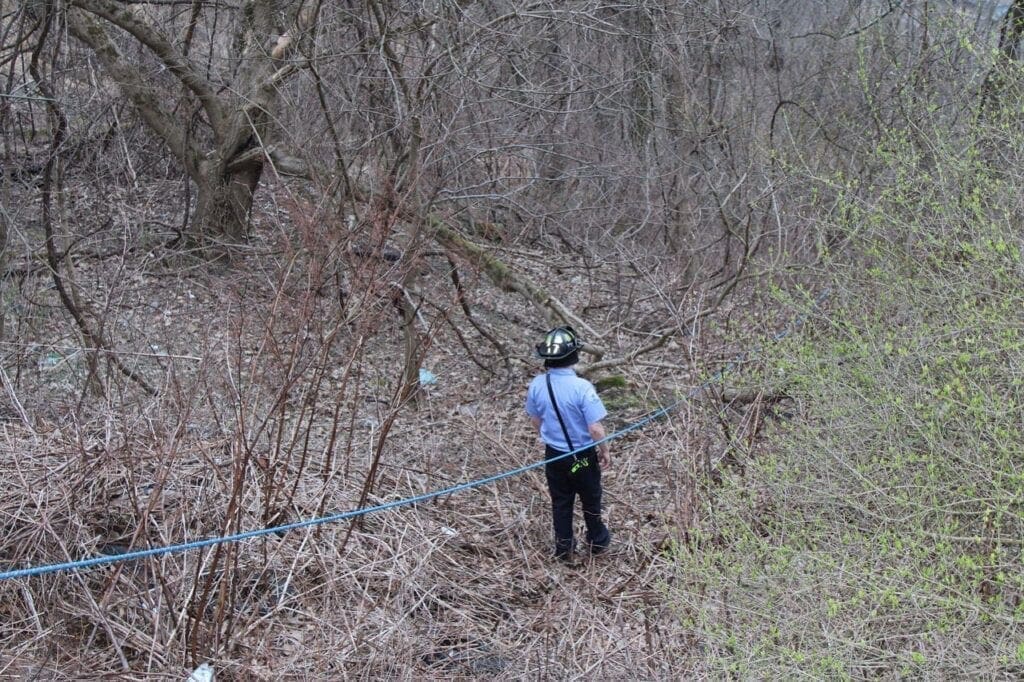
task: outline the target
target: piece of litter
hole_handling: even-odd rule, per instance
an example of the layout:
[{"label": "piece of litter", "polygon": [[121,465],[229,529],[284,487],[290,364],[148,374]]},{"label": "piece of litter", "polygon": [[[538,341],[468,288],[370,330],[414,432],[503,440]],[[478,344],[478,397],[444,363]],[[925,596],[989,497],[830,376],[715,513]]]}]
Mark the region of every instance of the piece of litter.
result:
[{"label": "piece of litter", "polygon": [[480,408],[479,403],[471,403],[473,404],[459,405],[456,410],[459,415],[467,417],[477,417]]},{"label": "piece of litter", "polygon": [[430,372],[430,371],[420,367],[419,372],[419,382],[421,386],[435,385],[437,382],[437,376]]},{"label": "piece of litter", "polygon": [[452,528],[444,526],[439,529],[442,533],[450,537],[455,537],[458,533],[458,531]]},{"label": "piece of litter", "polygon": [[39,365],[40,369],[50,369],[55,367],[60,364],[63,358],[60,354],[53,352],[49,352],[44,358],[39,361]]},{"label": "piece of litter", "polygon": [[187,679],[186,682],[214,682],[214,668],[208,663],[203,663],[195,669]]}]

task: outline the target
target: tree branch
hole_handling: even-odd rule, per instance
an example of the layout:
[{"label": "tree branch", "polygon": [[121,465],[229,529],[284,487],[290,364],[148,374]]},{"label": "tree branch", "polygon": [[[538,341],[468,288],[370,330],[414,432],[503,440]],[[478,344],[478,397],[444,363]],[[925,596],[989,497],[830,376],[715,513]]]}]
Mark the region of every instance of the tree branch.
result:
[{"label": "tree branch", "polygon": [[598,371],[631,363],[642,355],[653,351],[661,347],[670,339],[672,335],[666,332],[654,338],[655,340],[645,346],[635,350],[625,357],[619,358],[613,358],[594,363],[581,368],[578,372],[581,376],[587,377]]},{"label": "tree branch", "polygon": [[[67,120],[39,66],[39,58],[42,45],[49,27],[48,19],[39,44],[33,52],[29,69],[41,92],[48,98],[47,109],[54,127],[50,151],[43,174],[41,191],[42,207],[41,215],[44,232],[46,256],[54,286],[62,303],[77,324],[87,345],[94,350],[89,363],[91,375],[99,382],[99,377],[95,375],[95,349],[109,349],[101,329],[93,329],[75,300],[73,293],[68,291],[60,274],[60,265],[58,261],[52,217],[52,184],[59,152],[66,138]],[[150,395],[158,393],[143,378],[128,367],[115,355],[111,355],[111,361],[119,371],[137,384]]]},{"label": "tree branch", "polygon": [[128,32],[149,49],[187,88],[193,92],[202,104],[208,116],[215,135],[222,131],[223,115],[220,101],[211,85],[199,72],[195,70],[189,60],[181,54],[162,36],[153,27],[138,19],[131,9],[108,0],[72,0],[74,5],[85,11],[95,15]]},{"label": "tree branch", "polygon": [[[479,246],[466,239],[435,216],[429,216],[428,220],[436,240],[446,247],[460,253],[483,271],[495,285],[505,291],[519,293],[541,310],[551,322],[569,324],[594,338],[601,337],[596,331],[575,314],[562,302],[525,276],[514,272],[504,263]],[[584,347],[583,351],[598,358],[604,357],[606,351],[602,346],[588,342]]]},{"label": "tree branch", "polygon": [[253,147],[233,157],[225,166],[225,170],[229,172],[235,171],[253,163],[263,163],[264,159],[268,158],[277,172],[281,175],[298,177],[308,179],[312,179],[312,172],[308,165],[303,159],[280,151],[276,145]]},{"label": "tree branch", "polygon": [[91,48],[117,83],[122,92],[132,100],[144,120],[165,143],[194,178],[198,173],[198,160],[202,155],[187,137],[185,127],[167,113],[161,106],[161,94],[142,78],[138,71],[122,55],[101,24],[93,17],[83,14],[68,12],[68,29],[73,36]]}]

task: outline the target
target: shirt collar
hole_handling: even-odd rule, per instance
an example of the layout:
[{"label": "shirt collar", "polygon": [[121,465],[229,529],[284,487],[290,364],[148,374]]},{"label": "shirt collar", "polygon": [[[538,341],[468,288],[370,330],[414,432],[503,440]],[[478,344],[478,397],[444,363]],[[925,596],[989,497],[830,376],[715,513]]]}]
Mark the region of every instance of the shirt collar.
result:
[{"label": "shirt collar", "polygon": [[565,367],[563,368],[551,368],[546,371],[551,374],[562,374],[575,375],[576,373],[574,369],[570,367]]}]

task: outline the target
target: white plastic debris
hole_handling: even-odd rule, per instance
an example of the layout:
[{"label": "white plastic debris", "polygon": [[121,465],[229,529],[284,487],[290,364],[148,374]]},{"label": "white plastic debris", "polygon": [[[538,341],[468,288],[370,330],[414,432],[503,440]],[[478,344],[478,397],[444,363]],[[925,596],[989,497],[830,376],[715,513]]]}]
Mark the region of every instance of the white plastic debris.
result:
[{"label": "white plastic debris", "polygon": [[55,352],[49,352],[39,360],[38,365],[40,370],[49,370],[58,366],[64,358],[59,354]]},{"label": "white plastic debris", "polygon": [[437,376],[425,368],[419,368],[419,382],[421,386],[437,385]]},{"label": "white plastic debris", "polygon": [[187,679],[186,682],[214,682],[214,668],[208,663],[203,663],[195,669]]},{"label": "white plastic debris", "polygon": [[444,526],[439,529],[445,535],[452,537],[458,535],[458,531],[450,527]]}]

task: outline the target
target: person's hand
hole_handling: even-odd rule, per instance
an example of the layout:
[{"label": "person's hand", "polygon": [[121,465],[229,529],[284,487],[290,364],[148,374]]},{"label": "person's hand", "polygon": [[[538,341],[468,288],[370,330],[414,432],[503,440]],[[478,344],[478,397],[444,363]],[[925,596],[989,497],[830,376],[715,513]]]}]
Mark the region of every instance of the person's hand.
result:
[{"label": "person's hand", "polygon": [[602,469],[609,469],[611,466],[611,462],[610,449],[606,446],[602,448],[599,448],[598,455],[598,460],[600,465]]}]

